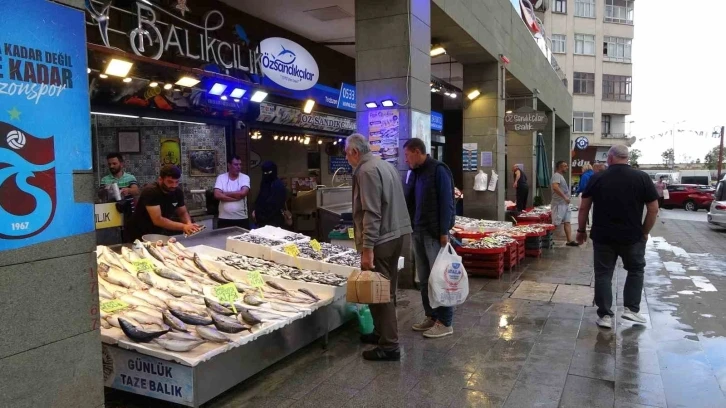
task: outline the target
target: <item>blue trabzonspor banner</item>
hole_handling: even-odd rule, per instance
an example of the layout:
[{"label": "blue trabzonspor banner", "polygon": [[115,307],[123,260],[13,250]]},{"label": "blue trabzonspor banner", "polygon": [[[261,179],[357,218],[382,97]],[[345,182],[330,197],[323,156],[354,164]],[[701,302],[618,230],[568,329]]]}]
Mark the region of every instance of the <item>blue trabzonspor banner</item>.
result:
[{"label": "blue trabzonspor banner", "polygon": [[43,0],[25,0],[21,2],[0,1],[0,82],[0,251],[19,248],[69,236],[94,231],[93,203],[78,204],[74,201],[73,170],[91,170],[90,112],[89,108],[84,16],[82,12]]}]

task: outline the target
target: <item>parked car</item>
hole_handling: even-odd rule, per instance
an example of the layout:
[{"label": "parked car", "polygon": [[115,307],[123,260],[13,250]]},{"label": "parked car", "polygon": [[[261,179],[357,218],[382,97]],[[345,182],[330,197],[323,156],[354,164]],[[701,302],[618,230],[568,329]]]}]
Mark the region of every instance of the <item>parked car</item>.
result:
[{"label": "parked car", "polygon": [[669,198],[663,201],[663,207],[667,209],[679,207],[689,211],[698,211],[698,209],[708,209],[714,199],[713,189],[707,186],[703,186],[687,184],[675,184],[666,186],[669,193]]},{"label": "parked car", "polygon": [[707,219],[709,224],[726,228],[726,181],[721,180],[717,185],[714,195],[714,199],[711,204]]}]

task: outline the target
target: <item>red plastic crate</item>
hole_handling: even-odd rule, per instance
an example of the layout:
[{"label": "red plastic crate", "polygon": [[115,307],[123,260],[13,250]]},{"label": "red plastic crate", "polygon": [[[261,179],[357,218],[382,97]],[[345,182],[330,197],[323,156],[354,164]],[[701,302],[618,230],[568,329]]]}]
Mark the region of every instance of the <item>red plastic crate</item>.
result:
[{"label": "red plastic crate", "polygon": [[538,250],[526,250],[526,256],[529,257],[541,257],[542,255],[542,250],[540,249],[536,249]]},{"label": "red plastic crate", "polygon": [[466,254],[489,255],[502,254],[506,251],[506,247],[496,248],[489,248],[479,249],[460,247],[456,247],[456,252],[461,255]]},{"label": "red plastic crate", "polygon": [[492,269],[488,268],[474,268],[474,267],[466,269],[468,274],[474,276],[482,276],[491,278],[496,279],[500,278],[504,272],[504,267]]}]

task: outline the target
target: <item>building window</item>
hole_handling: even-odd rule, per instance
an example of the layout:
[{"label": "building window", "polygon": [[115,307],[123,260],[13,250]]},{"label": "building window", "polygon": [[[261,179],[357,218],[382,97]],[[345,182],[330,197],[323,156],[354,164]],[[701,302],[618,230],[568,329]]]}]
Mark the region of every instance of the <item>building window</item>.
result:
[{"label": "building window", "polygon": [[602,124],[602,129],[601,131],[602,135],[609,135],[611,132],[611,116],[609,115],[602,115],[601,126]]},{"label": "building window", "polygon": [[585,133],[593,133],[594,117],[593,112],[573,112],[573,126],[574,132]]},{"label": "building window", "polygon": [[574,53],[580,55],[595,55],[595,35],[579,34],[575,34],[575,49]]},{"label": "building window", "polygon": [[594,95],[595,78],[593,73],[574,72],[573,77],[573,94],[586,95]]},{"label": "building window", "polygon": [[557,13],[566,14],[567,12],[567,0],[553,0],[552,11],[553,13]]},{"label": "building window", "polygon": [[620,101],[631,101],[632,97],[632,77],[628,76],[608,75],[603,75],[603,100]]},{"label": "building window", "polygon": [[551,39],[552,45],[552,52],[555,53],[566,53],[566,35],[554,34],[553,34]]},{"label": "building window", "polygon": [[603,59],[606,61],[631,63],[632,39],[627,38],[604,36],[603,51]]},{"label": "building window", "polygon": [[605,22],[625,24],[633,25],[634,9],[634,0],[605,0]]},{"label": "building window", "polygon": [[575,0],[575,16],[580,17],[591,18],[595,18],[595,0]]}]

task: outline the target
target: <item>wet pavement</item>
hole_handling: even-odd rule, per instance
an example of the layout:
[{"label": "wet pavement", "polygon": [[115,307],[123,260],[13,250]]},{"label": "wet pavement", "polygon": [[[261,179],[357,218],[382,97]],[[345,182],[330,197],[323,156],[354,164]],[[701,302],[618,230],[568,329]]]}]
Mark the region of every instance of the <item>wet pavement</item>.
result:
[{"label": "wet pavement", "polygon": [[[556,247],[537,259],[527,258],[526,264],[499,280],[470,277],[470,297],[455,313],[453,336],[440,339],[425,339],[410,326],[424,316],[418,291],[400,291],[398,312],[402,358],[400,362],[366,362],[359,355],[366,347],[358,343],[357,324],[351,324],[332,333],[327,351],[318,343],[312,344],[204,405],[208,407],[533,407],[726,407],[726,230],[710,229],[706,223],[660,218],[647,245],[647,266],[641,312],[649,321],[641,326],[622,319],[622,294],[626,273],[619,262],[613,283],[617,313],[613,330],[597,328],[595,310],[581,294],[592,287],[592,256],[590,244],[583,248]],[[168,406],[157,401],[107,389],[106,407]],[[512,298],[521,289],[547,287],[553,288],[549,301]]]}]

